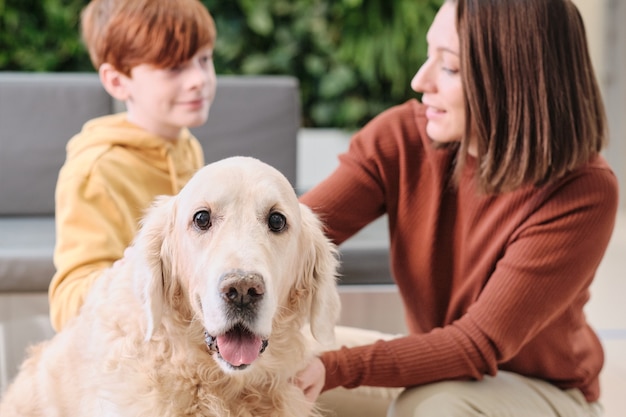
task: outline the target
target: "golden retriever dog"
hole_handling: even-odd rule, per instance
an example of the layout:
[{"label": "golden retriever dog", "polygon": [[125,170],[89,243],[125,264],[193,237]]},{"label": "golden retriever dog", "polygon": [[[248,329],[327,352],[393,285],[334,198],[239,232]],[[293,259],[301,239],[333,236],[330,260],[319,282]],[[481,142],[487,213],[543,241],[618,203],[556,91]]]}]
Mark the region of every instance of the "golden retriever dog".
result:
[{"label": "golden retriever dog", "polygon": [[312,352],[302,330],[309,328],[319,343],[332,343],[340,306],[336,285],[337,250],[324,235],[320,222],[308,208],[300,204],[291,185],[279,171],[251,157],[232,157],[203,167],[175,197],[159,197],[146,214],[135,240],[123,258],[106,271],[93,286],[80,313],[57,335],[33,348],[0,404],[1,417],[165,417],[304,416],[311,407],[301,390],[292,383],[295,373],[304,367]]}]

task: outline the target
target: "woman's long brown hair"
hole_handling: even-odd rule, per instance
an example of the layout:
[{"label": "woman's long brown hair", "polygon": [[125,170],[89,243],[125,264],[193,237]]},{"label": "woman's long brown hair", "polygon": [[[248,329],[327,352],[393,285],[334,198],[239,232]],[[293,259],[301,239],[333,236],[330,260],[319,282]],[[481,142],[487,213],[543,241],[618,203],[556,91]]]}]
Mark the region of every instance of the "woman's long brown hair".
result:
[{"label": "woman's long brown hair", "polygon": [[457,6],[457,27],[460,41],[461,67],[466,100],[467,123],[465,136],[461,143],[457,163],[457,175],[462,169],[467,153],[469,137],[476,138],[478,163],[477,174],[479,189],[487,193],[500,193],[514,190],[526,185],[543,185],[584,164],[601,151],[607,139],[607,122],[600,91],[589,54],[583,21],[575,5],[569,0],[534,0],[514,1],[492,0],[454,0]]}]

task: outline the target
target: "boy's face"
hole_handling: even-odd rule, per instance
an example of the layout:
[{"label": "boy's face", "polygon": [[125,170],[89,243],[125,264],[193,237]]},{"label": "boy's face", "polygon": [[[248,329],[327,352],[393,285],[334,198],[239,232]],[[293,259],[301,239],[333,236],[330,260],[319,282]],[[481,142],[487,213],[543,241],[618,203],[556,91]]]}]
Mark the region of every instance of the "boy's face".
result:
[{"label": "boy's face", "polygon": [[208,117],[210,106],[215,96],[216,76],[212,59],[212,48],[202,48],[189,60],[176,67],[160,69],[148,64],[142,64],[132,68],[130,77],[124,80],[127,97],[125,101],[128,112],[129,121],[143,128],[149,132],[170,139],[176,139],[183,127],[196,127],[205,123]]}]

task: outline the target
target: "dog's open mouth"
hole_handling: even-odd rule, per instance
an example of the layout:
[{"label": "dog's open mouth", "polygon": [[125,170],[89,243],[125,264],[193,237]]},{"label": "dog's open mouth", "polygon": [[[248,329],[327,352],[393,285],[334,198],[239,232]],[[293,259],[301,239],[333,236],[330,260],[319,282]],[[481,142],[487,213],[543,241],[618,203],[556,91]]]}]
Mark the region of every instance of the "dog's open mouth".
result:
[{"label": "dog's open mouth", "polygon": [[242,370],[246,368],[256,360],[265,350],[268,344],[268,340],[263,339],[252,332],[241,324],[238,324],[224,334],[215,337],[205,332],[205,342],[210,351],[214,352],[233,369],[238,370]]}]

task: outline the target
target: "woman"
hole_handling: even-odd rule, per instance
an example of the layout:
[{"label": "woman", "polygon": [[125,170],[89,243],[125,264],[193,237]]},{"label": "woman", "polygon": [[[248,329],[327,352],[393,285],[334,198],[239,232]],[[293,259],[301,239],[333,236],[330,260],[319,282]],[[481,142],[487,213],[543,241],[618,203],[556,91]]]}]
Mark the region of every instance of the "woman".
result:
[{"label": "woman", "polygon": [[610,239],[617,209],[617,180],[599,153],[606,141],[605,114],[587,48],[584,27],[575,5],[569,0],[529,0],[521,1],[447,0],[440,9],[428,33],[428,59],[414,77],[411,87],[423,95],[420,103],[414,100],[386,111],[355,135],[336,172],[301,198],[325,220],[328,234],[338,245],[385,212],[389,220],[392,269],[406,309],[408,336],[323,353],[302,371],[297,382],[314,401],[320,392],[337,387],[407,387],[390,407],[389,416],[470,416],[474,415],[541,416],[600,416],[598,376],[603,363],[603,351],[597,336],[585,320],[583,308],[589,297],[589,287]]}]

